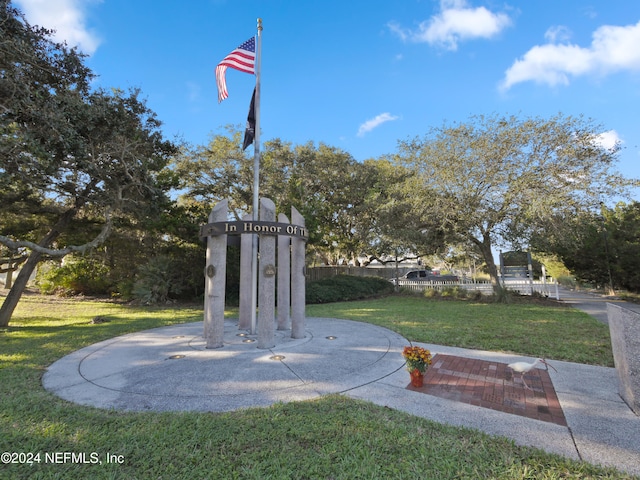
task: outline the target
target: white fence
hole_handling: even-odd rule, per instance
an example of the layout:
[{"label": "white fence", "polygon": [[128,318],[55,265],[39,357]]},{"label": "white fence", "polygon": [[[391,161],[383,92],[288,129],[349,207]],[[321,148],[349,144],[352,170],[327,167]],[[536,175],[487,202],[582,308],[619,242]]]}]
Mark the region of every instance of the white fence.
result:
[{"label": "white fence", "polygon": [[[420,281],[399,279],[397,283],[399,287],[415,291],[424,291],[428,289],[437,289],[442,290],[447,288],[458,287],[463,288],[469,291],[479,291],[485,294],[489,295],[493,293],[493,288],[491,282],[454,282],[446,281],[442,282],[434,281]],[[552,297],[559,300],[559,296],[558,285],[556,281],[544,281],[512,280],[502,280],[504,288],[515,291],[523,295],[531,295],[535,292],[548,297]]]}]

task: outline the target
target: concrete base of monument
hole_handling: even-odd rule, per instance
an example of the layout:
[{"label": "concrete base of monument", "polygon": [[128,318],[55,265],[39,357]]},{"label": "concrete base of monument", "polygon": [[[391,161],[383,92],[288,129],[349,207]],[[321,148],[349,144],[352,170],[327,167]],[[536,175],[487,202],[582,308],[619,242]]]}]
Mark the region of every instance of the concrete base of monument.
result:
[{"label": "concrete base of monument", "polygon": [[311,399],[325,394],[343,392],[373,382],[391,374],[403,367],[402,348],[409,343],[401,336],[386,329],[365,323],[323,318],[307,318],[305,339],[291,339],[291,330],[275,330],[275,347],[268,349],[257,349],[257,336],[238,329],[237,321],[225,321],[224,347],[206,350],[202,322],[160,328],[126,335],[95,344],[70,354],[51,365],[43,378],[44,387],[66,400],[93,407],[130,411],[228,411],[240,408],[266,406],[279,402]]}]

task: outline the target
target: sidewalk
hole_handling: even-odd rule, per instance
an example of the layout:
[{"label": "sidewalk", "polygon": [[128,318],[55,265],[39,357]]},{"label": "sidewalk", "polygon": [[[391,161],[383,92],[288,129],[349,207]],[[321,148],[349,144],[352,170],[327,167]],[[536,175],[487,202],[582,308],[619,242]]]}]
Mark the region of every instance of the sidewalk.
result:
[{"label": "sidewalk", "polygon": [[604,295],[591,293],[585,291],[573,290],[563,287],[559,287],[559,291],[560,301],[584,312],[594,317],[603,323],[608,324],[606,303],[612,303],[627,309],[640,313],[640,305]]},{"label": "sidewalk", "polygon": [[[615,369],[554,361],[553,365],[558,371],[547,372],[567,425],[529,418],[526,405],[536,405],[536,395],[552,398],[537,387],[534,376],[526,378],[533,391],[524,391],[519,378],[504,374],[504,379],[497,373],[506,363],[535,359],[498,353],[422,344],[434,354],[434,363],[451,357],[464,358],[470,372],[454,372],[455,367],[442,363],[434,367],[471,381],[469,395],[477,388],[481,397],[488,395],[487,384],[502,384],[500,392],[509,392],[513,408],[524,398],[524,412],[509,413],[463,401],[464,391],[458,399],[429,394],[429,387],[418,391],[410,387],[401,352],[408,341],[394,332],[370,324],[337,319],[307,318],[307,337],[292,341],[289,332],[278,332],[275,348],[265,350],[257,349],[250,335],[240,336],[236,322],[225,321],[225,346],[219,349],[206,350],[202,336],[203,322],[160,328],[118,337],[76,351],[51,365],[43,378],[44,387],[68,401],[100,408],[133,411],[226,411],[252,407],[264,407],[274,403],[306,400],[332,393],[340,393],[443,423],[469,427],[510,438],[519,444],[533,446],[571,458],[613,467],[640,476],[640,420],[618,396]],[[475,362],[488,367],[492,375],[483,374]],[[496,405],[499,394],[497,390],[488,400]]]}]

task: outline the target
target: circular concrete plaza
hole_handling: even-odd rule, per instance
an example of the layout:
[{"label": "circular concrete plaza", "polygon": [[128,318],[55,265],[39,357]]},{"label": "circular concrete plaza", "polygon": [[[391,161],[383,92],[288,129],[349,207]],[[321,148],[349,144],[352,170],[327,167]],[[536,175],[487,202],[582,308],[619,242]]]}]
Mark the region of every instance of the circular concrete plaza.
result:
[{"label": "circular concrete plaza", "polygon": [[224,347],[206,350],[202,322],[159,328],[121,336],[83,348],[57,361],[49,367],[43,378],[43,386],[62,398],[79,404],[101,408],[131,411],[226,411],[249,407],[266,406],[279,402],[311,399],[325,394],[344,392],[381,379],[403,367],[402,348],[408,343],[403,337],[389,330],[365,323],[325,318],[306,318],[305,339],[292,339],[290,330],[276,331],[273,349],[257,349],[256,336],[238,329],[237,321],[225,321]]}]

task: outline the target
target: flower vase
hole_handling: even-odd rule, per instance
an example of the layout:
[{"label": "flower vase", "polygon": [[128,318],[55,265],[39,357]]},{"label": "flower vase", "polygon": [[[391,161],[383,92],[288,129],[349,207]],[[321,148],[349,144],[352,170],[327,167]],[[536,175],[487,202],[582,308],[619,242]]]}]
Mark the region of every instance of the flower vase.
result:
[{"label": "flower vase", "polygon": [[423,386],[424,374],[417,369],[415,369],[410,373],[411,379],[411,385],[418,388]]}]

